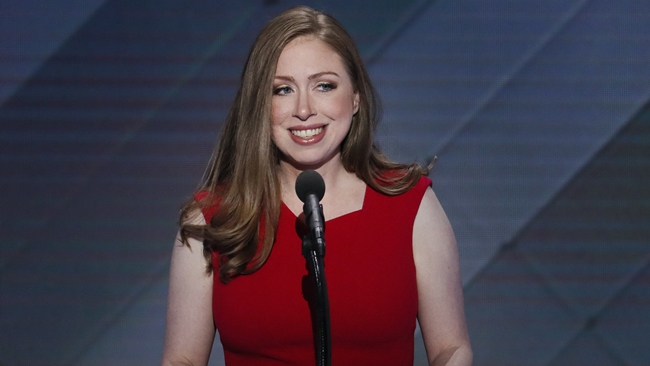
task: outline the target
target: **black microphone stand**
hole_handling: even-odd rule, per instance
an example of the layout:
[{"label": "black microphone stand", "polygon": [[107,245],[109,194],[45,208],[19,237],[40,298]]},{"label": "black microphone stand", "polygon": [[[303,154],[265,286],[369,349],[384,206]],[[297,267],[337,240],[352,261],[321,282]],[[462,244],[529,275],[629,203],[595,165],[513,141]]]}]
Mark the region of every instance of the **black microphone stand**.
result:
[{"label": "black microphone stand", "polygon": [[[329,303],[324,268],[325,244],[323,233],[316,233],[315,230],[309,230],[309,233],[303,237],[302,248],[303,254],[308,264],[309,271],[314,283],[316,306],[316,319],[315,323],[317,328],[316,337],[316,364],[319,366],[331,366],[331,337],[329,311]],[[322,205],[319,205],[319,213],[311,212],[310,215],[319,214],[323,219]]]}]

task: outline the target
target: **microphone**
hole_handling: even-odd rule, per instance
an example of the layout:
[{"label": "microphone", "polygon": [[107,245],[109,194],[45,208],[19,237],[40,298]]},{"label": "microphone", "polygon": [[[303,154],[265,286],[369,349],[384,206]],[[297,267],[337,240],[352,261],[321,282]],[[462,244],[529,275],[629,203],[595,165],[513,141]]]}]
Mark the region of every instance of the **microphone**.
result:
[{"label": "microphone", "polygon": [[297,178],[295,186],[296,193],[303,203],[303,210],[308,227],[314,241],[315,247],[322,251],[321,255],[324,255],[325,242],[324,237],[325,223],[322,210],[322,206],[319,201],[324,197],[325,189],[325,184],[321,175],[317,172],[313,170],[305,170]]},{"label": "microphone", "polygon": [[314,283],[314,291],[316,303],[316,309],[310,311],[313,322],[317,366],[331,366],[331,332],[329,310],[329,302],[325,277],[324,266],[325,245],[324,230],[325,223],[320,202],[325,192],[325,183],[320,174],[313,170],[305,170],[297,177],[295,187],[296,193],[303,203],[303,210],[310,234],[303,236],[302,248],[303,254],[308,264],[309,271]]}]

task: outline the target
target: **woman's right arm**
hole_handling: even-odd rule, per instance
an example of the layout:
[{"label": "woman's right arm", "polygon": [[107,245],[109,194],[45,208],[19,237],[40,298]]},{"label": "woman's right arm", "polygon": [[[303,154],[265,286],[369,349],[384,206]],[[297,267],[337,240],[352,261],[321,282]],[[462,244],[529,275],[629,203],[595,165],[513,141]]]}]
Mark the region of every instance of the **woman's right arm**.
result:
[{"label": "woman's right arm", "polygon": [[166,322],[166,328],[162,360],[162,366],[192,365],[196,366],[207,364],[215,335],[215,330],[212,313],[212,295],[213,275],[206,273],[206,261],[203,255],[203,244],[199,240],[190,238],[187,245],[183,245],[178,235],[172,252],[170,269],[169,288]]}]

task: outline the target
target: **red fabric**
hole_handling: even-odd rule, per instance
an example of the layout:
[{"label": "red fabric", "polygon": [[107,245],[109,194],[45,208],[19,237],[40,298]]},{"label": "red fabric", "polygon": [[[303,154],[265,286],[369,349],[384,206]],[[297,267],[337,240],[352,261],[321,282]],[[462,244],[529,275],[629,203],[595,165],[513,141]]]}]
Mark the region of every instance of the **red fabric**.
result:
[{"label": "red fabric", "polygon": [[[417,292],[412,247],[412,233],[413,223],[424,192],[432,182],[424,176],[413,189],[402,195],[389,197],[367,188],[362,210],[326,221],[325,233],[326,237],[325,271],[329,297],[332,340],[332,365],[412,365],[417,308]],[[269,259],[260,270],[250,275],[239,276],[225,286],[214,275],[213,308],[214,321],[220,335],[227,366],[255,365],[310,365],[315,363],[313,332],[309,306],[304,294],[311,292],[312,282],[307,273],[306,262],[301,252],[301,235],[296,232],[303,230],[296,217],[286,206],[282,205],[276,241]],[[207,222],[215,210],[205,210]],[[218,263],[217,254],[213,252],[213,263]]]}]

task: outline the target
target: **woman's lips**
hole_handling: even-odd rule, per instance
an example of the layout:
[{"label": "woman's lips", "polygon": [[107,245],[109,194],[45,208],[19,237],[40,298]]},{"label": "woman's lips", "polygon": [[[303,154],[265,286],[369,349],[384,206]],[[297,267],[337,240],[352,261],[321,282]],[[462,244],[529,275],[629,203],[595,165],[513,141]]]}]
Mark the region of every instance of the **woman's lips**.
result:
[{"label": "woman's lips", "polygon": [[292,140],[297,143],[301,145],[309,145],[317,143],[323,139],[325,135],[326,126],[320,126],[322,127],[311,128],[291,129],[289,130]]}]

